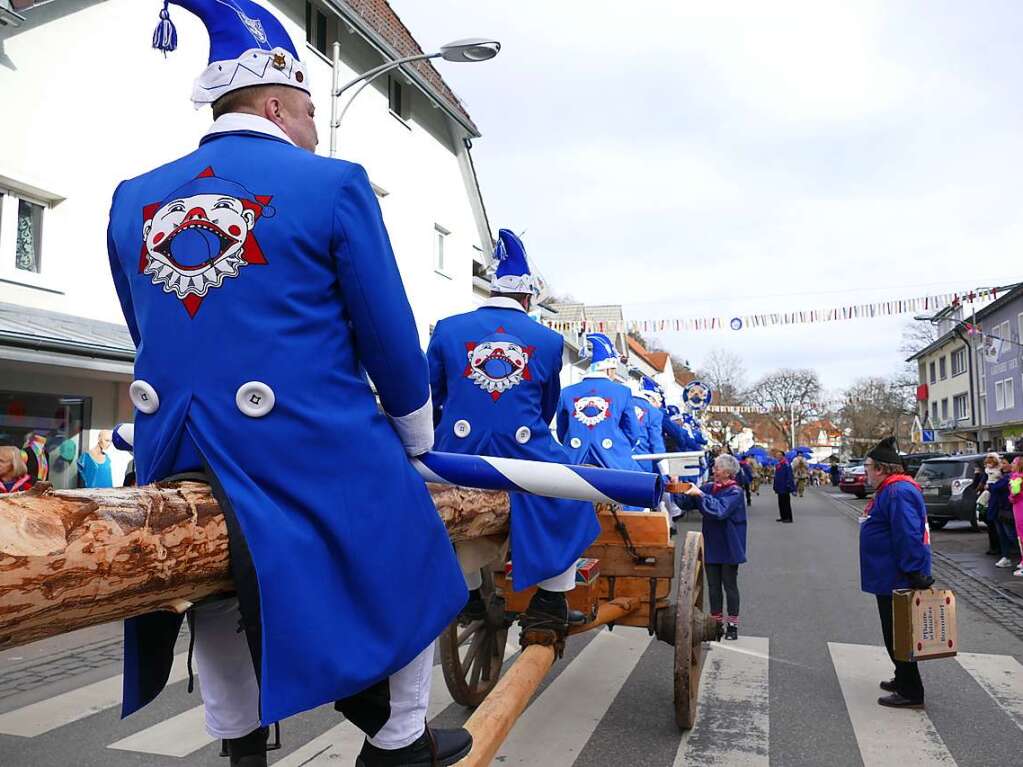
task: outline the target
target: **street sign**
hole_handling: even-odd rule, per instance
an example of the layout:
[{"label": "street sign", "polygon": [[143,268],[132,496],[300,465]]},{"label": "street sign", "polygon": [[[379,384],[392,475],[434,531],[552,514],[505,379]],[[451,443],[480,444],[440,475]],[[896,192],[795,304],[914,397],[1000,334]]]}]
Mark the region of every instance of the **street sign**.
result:
[{"label": "street sign", "polygon": [[922,443],[931,443],[935,442],[935,431],[930,429],[923,429],[922,432]]}]

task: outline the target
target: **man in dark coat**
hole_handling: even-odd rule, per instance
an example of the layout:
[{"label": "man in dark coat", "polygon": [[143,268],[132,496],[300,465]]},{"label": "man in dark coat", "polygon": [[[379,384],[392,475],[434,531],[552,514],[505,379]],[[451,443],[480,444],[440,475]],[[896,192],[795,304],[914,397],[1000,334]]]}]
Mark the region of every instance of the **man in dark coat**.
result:
[{"label": "man in dark coat", "polygon": [[893,633],[892,592],[897,589],[926,589],[932,585],[930,539],[924,499],[918,484],[906,474],[893,436],[883,440],[868,453],[865,463],[867,479],[876,489],[874,497],[865,510],[865,517],[860,530],[861,589],[865,592],[875,594],[886,648],[895,666],[895,678],[880,683],[880,688],[889,694],[878,699],[879,705],[900,708],[918,708],[924,705],[924,690],[916,662],[897,661],[894,656]]},{"label": "man in dark coat", "polygon": [[782,450],[775,450],[774,453],[778,463],[775,470],[773,488],[778,497],[779,509],[779,517],[777,521],[785,523],[792,523],[791,494],[797,489],[792,469]]}]

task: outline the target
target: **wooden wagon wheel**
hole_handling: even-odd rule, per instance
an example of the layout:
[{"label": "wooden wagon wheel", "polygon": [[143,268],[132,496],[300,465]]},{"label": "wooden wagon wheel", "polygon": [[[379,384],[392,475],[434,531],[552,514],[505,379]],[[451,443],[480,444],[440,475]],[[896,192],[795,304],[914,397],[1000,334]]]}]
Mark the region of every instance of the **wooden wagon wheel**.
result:
[{"label": "wooden wagon wheel", "polygon": [[486,618],[461,627],[456,619],[439,637],[442,668],[447,687],[454,701],[465,706],[478,706],[497,683],[501,674],[505,651],[508,627],[505,619],[504,600],[497,594],[492,573],[485,567],[482,572],[483,581],[481,593],[488,607]]},{"label": "wooden wagon wheel", "polygon": [[678,591],[674,614],[675,622],[674,700],[676,721],[681,730],[691,730],[695,721],[700,679],[705,655],[703,642],[720,639],[720,627],[714,619],[703,612],[704,586],[704,561],[703,536],[696,532],[689,532],[683,544],[677,574]]}]

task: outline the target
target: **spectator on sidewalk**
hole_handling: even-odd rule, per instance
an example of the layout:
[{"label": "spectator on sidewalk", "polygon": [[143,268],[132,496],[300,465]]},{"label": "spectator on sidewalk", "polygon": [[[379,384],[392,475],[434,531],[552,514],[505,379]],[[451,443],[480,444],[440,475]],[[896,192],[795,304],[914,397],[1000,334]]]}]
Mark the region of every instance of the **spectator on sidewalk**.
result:
[{"label": "spectator on sidewalk", "polygon": [[778,497],[779,511],[778,522],[793,523],[791,504],[791,494],[796,490],[796,486],[792,469],[782,450],[773,451],[778,462],[774,472],[773,488]]},{"label": "spectator on sidewalk", "polygon": [[992,556],[1001,556],[1000,548],[1000,540],[995,525],[988,520],[988,510],[990,494],[987,488],[990,473],[997,472],[1001,457],[996,453],[988,453],[983,462],[975,471],[970,488],[976,498],[976,515],[979,520],[984,520],[989,541],[988,549],[985,553]]},{"label": "spectator on sidewalk", "polygon": [[1010,492],[1010,502],[1012,506],[1014,524],[1021,556],[1021,562],[1012,575],[1023,578],[1023,457],[1016,457],[1012,462],[1011,467],[1012,471],[1009,484]]},{"label": "spectator on sidewalk", "polygon": [[723,621],[723,609],[722,586],[726,597],[728,612],[725,639],[738,640],[738,631],[740,598],[737,578],[739,565],[746,561],[747,518],[743,492],[736,482],[736,477],[740,472],[739,462],[732,455],[722,454],[716,458],[713,467],[713,481],[701,487],[693,485],[685,494],[674,496],[680,508],[700,510],[705,549],[705,562],[711,613],[720,625]]},{"label": "spectator on sidewalk", "polygon": [[894,437],[887,437],[868,453],[864,463],[868,481],[876,488],[874,497],[867,506],[860,530],[861,589],[876,596],[885,645],[895,667],[895,678],[880,682],[880,688],[889,694],[878,699],[879,705],[898,708],[921,708],[924,704],[924,689],[916,662],[897,661],[894,656],[892,592],[897,589],[927,589],[934,583],[931,574],[931,552],[925,502],[918,484],[906,474]]},{"label": "spectator on sidewalk", "polygon": [[34,483],[34,478],[28,471],[26,462],[20,449],[13,446],[2,446],[0,450],[0,494],[7,494],[25,491],[31,488]]},{"label": "spectator on sidewalk", "polygon": [[1008,568],[1014,565],[1012,558],[1018,550],[1012,507],[1009,497],[1010,463],[1004,458],[999,462],[997,479],[988,484],[990,495],[988,514],[993,517],[993,522],[998,535],[1001,557],[994,565],[999,568]]},{"label": "spectator on sidewalk", "polygon": [[739,472],[738,477],[745,494],[747,508],[752,505],[752,489],[754,482],[754,474],[747,458],[744,458],[739,461]]}]

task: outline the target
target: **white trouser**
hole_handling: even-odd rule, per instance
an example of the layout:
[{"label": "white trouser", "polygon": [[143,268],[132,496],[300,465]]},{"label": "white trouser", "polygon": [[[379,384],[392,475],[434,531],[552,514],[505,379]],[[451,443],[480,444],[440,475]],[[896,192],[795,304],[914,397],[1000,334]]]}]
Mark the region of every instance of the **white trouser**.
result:
[{"label": "white trouser", "polygon": [[[480,539],[456,543],[455,549],[467,588],[471,590],[480,588],[482,581],[480,570],[503,555],[504,546],[495,546],[492,542]],[[557,592],[565,592],[573,590],[575,586],[575,563],[562,573],[537,583],[538,587],[548,591]]]},{"label": "white trouser", "polygon": [[[228,599],[195,608],[195,658],[205,713],[207,732],[216,739],[230,739],[244,736],[261,726],[259,715],[259,690],[245,633],[239,630],[241,616],[237,599]],[[375,747],[391,750],[404,747],[423,735],[430,690],[434,648],[432,642],[418,657],[390,677],[390,717],[383,727],[370,741]]]}]

